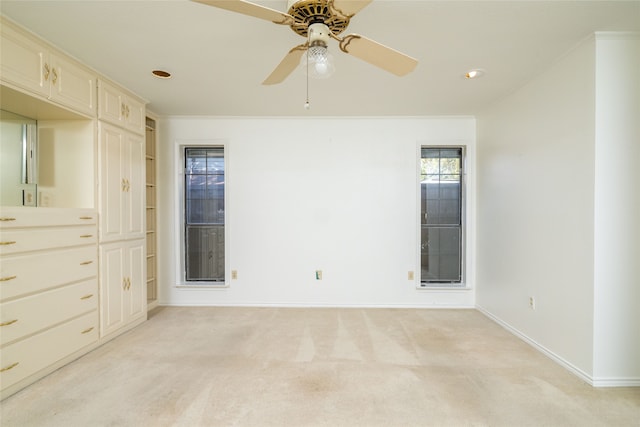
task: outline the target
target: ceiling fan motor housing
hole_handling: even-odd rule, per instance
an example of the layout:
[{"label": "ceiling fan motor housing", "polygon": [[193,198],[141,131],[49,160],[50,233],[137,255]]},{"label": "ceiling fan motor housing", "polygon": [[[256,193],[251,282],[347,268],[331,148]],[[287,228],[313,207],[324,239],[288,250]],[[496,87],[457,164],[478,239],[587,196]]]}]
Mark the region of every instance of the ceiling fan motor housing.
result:
[{"label": "ceiling fan motor housing", "polygon": [[330,29],[323,23],[314,23],[309,25],[308,34],[310,45],[318,45],[318,44],[326,46],[330,38],[329,33]]},{"label": "ceiling fan motor housing", "polygon": [[[309,36],[310,29],[313,24],[324,24],[329,31],[336,36],[341,33],[347,28],[350,18],[343,15],[333,7],[333,0],[288,0],[288,14],[292,16],[295,22],[291,26],[292,30],[305,38]],[[315,26],[313,32],[317,32]]]}]

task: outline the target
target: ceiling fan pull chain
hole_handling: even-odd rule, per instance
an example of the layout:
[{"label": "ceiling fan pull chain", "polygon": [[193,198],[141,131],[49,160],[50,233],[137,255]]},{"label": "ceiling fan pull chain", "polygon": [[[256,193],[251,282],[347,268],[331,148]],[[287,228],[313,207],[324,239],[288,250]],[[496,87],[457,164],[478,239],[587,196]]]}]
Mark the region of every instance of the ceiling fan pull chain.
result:
[{"label": "ceiling fan pull chain", "polygon": [[309,57],[310,39],[310,35],[308,32],[307,36],[308,40],[307,41],[307,49],[305,53],[306,57],[306,101],[304,105],[305,110],[309,110],[310,108],[309,95]]}]

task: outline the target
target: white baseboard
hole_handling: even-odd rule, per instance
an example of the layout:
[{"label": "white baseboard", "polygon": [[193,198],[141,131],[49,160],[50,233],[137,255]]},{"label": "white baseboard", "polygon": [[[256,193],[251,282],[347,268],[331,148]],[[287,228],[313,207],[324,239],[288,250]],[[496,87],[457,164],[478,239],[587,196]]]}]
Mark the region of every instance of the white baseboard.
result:
[{"label": "white baseboard", "polygon": [[595,378],[548,349],[499,318],[480,306],[476,305],[476,309],[489,318],[548,357],[589,384],[594,387],[636,387],[640,386],[640,378]]},{"label": "white baseboard", "polygon": [[603,388],[606,387],[640,387],[640,378],[594,378],[591,384],[595,387]]},{"label": "white baseboard", "polygon": [[484,315],[504,328],[508,331],[539,351],[584,381],[593,386],[596,386],[591,375],[588,374],[582,370],[535,341],[512,326],[485,309],[483,307],[476,305],[476,309]]}]

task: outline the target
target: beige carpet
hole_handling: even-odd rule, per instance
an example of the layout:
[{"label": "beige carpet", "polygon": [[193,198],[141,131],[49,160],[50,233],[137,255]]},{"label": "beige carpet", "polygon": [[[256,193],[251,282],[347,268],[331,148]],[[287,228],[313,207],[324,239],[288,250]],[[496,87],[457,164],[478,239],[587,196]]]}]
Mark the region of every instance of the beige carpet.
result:
[{"label": "beige carpet", "polygon": [[474,310],[350,309],[243,308],[206,308],[159,308],[152,313],[148,322],[54,373],[1,403],[1,426],[325,426],[640,426],[640,388],[594,389]]}]

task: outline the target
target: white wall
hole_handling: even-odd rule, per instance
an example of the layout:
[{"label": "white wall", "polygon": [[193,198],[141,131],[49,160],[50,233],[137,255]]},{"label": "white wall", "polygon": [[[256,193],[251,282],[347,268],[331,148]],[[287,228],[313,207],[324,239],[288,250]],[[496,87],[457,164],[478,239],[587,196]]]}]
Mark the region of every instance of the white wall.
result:
[{"label": "white wall", "polygon": [[604,385],[635,380],[635,386],[640,383],[640,130],[640,34],[600,33],[596,35],[596,94],[595,153],[595,309],[594,380]]},{"label": "white wall", "polygon": [[44,207],[60,207],[95,208],[95,195],[97,191],[95,183],[96,158],[95,125],[92,120],[44,120],[38,122],[38,150],[39,154],[38,205]]},{"label": "white wall", "polygon": [[[640,385],[640,222],[640,168],[640,84],[637,77],[640,66],[640,39],[637,33],[597,33],[539,77],[478,117],[478,238],[477,303],[482,310],[596,386]],[[535,297],[535,310],[528,307],[528,297]]]},{"label": "white wall", "polygon": [[[473,307],[475,299],[473,284],[474,271],[470,271],[469,290],[417,290],[415,281],[408,280],[407,271],[419,272],[418,245],[418,148],[420,144],[458,144],[467,146],[471,174],[475,161],[475,122],[473,118],[306,118],[175,118],[161,120],[159,162],[159,300],[161,304],[194,305],[406,306]],[[225,144],[227,172],[227,279],[231,269],[238,271],[238,280],[228,280],[228,287],[223,289],[176,287],[180,282],[180,236],[176,219],[180,208],[178,182],[181,171],[178,159],[180,144]],[[471,187],[469,208],[472,221],[474,193]],[[317,282],[314,273],[318,269],[323,270],[323,280]],[[474,229],[471,224],[469,247],[473,248]]]},{"label": "white wall", "polygon": [[21,184],[22,164],[22,125],[24,121],[11,119],[7,118],[3,118],[0,123],[0,206],[22,206],[23,202],[22,190],[33,186]]},{"label": "white wall", "polygon": [[[575,49],[533,81],[478,116],[478,216],[477,307],[548,352],[587,379],[593,374],[593,294],[594,160],[595,64],[594,41],[590,40]],[[535,298],[535,310],[529,307],[529,297]]]},{"label": "white wall", "polygon": [[2,144],[1,161],[2,177],[0,181],[0,204],[4,206],[22,206],[22,189],[37,190],[38,206],[44,207],[87,208],[94,208],[96,188],[95,179],[96,159],[95,126],[92,120],[38,120],[37,125],[37,154],[38,158],[37,185],[20,184],[21,164],[21,143],[22,133],[21,122],[14,122],[4,119],[0,125],[0,139],[6,143]]}]

